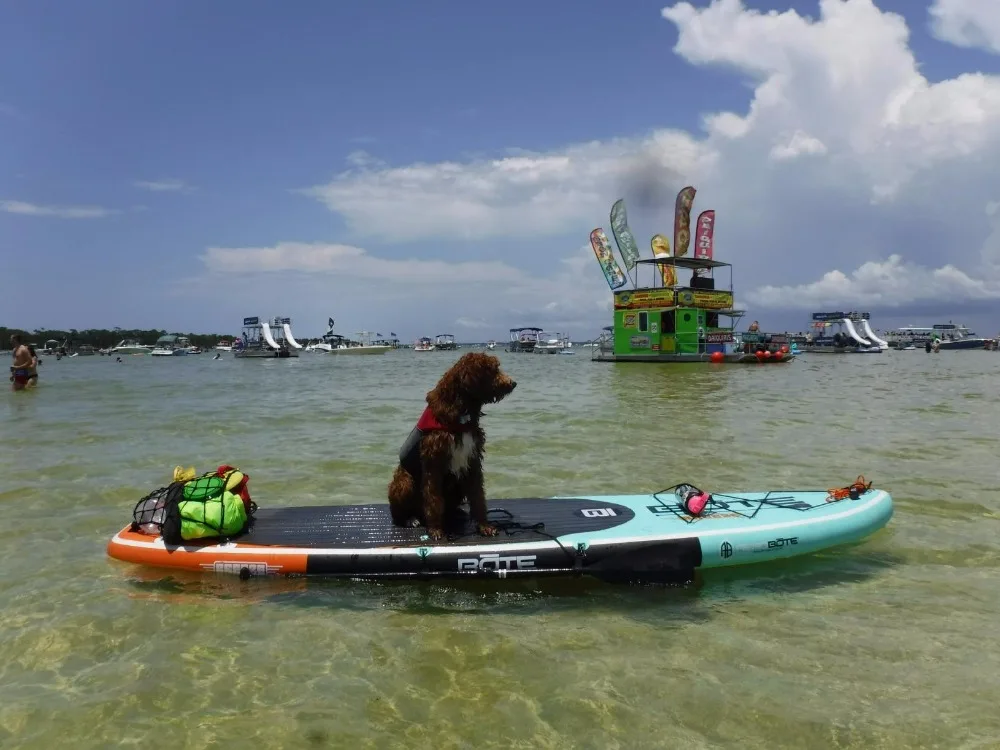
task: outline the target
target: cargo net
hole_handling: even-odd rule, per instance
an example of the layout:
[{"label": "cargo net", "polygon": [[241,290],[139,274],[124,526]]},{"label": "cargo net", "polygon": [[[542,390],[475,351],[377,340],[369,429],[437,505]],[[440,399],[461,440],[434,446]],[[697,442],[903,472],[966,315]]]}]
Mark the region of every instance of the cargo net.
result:
[{"label": "cargo net", "polygon": [[172,500],[174,505],[182,498],[184,483],[176,482],[168,486],[157,489],[147,495],[138,501],[133,511],[133,529],[142,531],[147,534],[156,535],[160,534],[166,519],[168,503]]}]

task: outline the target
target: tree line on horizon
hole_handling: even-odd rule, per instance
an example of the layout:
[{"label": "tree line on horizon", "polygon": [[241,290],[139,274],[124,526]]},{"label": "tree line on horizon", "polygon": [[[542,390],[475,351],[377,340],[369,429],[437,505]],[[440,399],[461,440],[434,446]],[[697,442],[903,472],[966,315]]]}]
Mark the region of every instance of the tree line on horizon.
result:
[{"label": "tree line on horizon", "polygon": [[[88,345],[98,349],[109,348],[118,344],[123,339],[134,340],[143,345],[154,345],[160,337],[168,334],[167,330],[113,329],[88,329],[81,331],[74,329],[65,330],[49,329],[38,329],[30,332],[23,329],[0,326],[0,347],[8,347],[11,334],[20,334],[24,342],[41,348],[47,340],[56,340],[70,349]],[[235,337],[230,334],[213,334],[177,333],[175,335],[187,337],[192,345],[204,348],[212,347],[221,339],[231,339]]]}]

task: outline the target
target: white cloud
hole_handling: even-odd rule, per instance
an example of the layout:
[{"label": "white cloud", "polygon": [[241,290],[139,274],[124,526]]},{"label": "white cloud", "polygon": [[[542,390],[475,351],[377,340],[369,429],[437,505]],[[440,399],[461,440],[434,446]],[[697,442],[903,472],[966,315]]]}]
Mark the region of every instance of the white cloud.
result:
[{"label": "white cloud", "polygon": [[0,202],[0,210],[8,213],[28,216],[61,218],[66,219],[83,219],[102,218],[119,213],[117,209],[110,209],[97,206],[46,206],[20,201],[5,200]]},{"label": "white cloud", "polygon": [[[379,257],[353,245],[283,242],[271,247],[231,248],[211,247],[200,257],[207,274],[176,281],[174,294],[198,298],[200,304],[212,304],[216,314],[235,319],[246,314],[247,300],[298,319],[325,321],[332,309],[338,321],[351,315],[357,318],[346,326],[381,326],[405,333],[408,323],[418,322],[429,330],[446,330],[452,326],[496,336],[513,326],[526,325],[548,326],[585,336],[597,330],[609,312],[611,294],[595,263],[592,248],[584,246],[556,261],[544,275],[526,272],[501,262],[398,259]],[[223,288],[239,288],[238,295],[211,294]]]},{"label": "white cloud", "polygon": [[[981,209],[995,194],[995,164],[1000,162],[1000,78],[972,71],[934,84],[925,78],[909,46],[909,31],[902,16],[880,10],[871,0],[819,0],[815,20],[791,11],[761,13],[737,0],[715,0],[702,8],[683,2],[662,9],[662,17],[677,28],[676,53],[693,65],[723,67],[753,82],[750,100],[744,112],[705,112],[701,135],[665,129],[642,136],[576,144],[545,153],[515,151],[493,158],[389,166],[367,157],[326,183],[304,191],[341,215],[357,234],[391,240],[506,237],[585,236],[593,226],[607,225],[610,203],[624,195],[637,239],[670,229],[674,193],[686,183],[697,186],[696,209],[717,209],[717,255],[735,264],[737,289],[763,285],[756,301],[775,293],[766,283],[778,275],[819,294],[849,294],[857,273],[865,279],[883,278],[886,268],[902,275],[884,295],[899,300],[914,296],[899,286],[927,289],[946,285],[951,292],[975,299],[992,293],[989,281],[1000,268],[1000,238]],[[1000,13],[983,11],[997,0],[961,5],[940,0],[936,6],[992,29]],[[807,283],[829,267],[859,269],[849,277],[832,272],[814,285]],[[578,257],[589,275],[601,276],[593,258]],[[884,261],[894,253],[906,260]]]},{"label": "white cloud", "polygon": [[208,270],[228,274],[255,274],[273,272],[335,273],[339,276],[397,282],[408,285],[419,284],[454,284],[520,282],[527,278],[522,271],[500,262],[490,261],[484,262],[474,261],[454,263],[436,260],[402,259],[385,259],[370,255],[362,248],[339,244],[283,242],[271,247],[233,248],[210,247],[201,258]]},{"label": "white cloud", "polygon": [[759,307],[810,310],[848,305],[869,308],[894,308],[917,304],[924,304],[932,300],[945,301],[950,299],[971,300],[1000,300],[1000,280],[975,279],[951,265],[933,269],[905,263],[900,255],[892,254],[884,261],[869,261],[848,275],[838,270],[828,271],[820,280],[806,284],[790,286],[764,286],[749,294],[748,300]]},{"label": "white cloud", "polygon": [[827,153],[827,147],[820,141],[797,129],[786,143],[775,144],[770,153],[771,157],[776,160],[787,160],[806,155],[821,155]]},{"label": "white cloud", "polygon": [[577,144],[561,152],[546,154],[519,150],[497,158],[466,162],[449,162],[392,167],[380,163],[364,152],[355,152],[347,159],[353,168],[335,176],[331,182],[300,191],[325,203],[330,209],[344,215],[351,227],[362,234],[398,241],[444,236],[466,240],[500,236],[527,237],[577,230],[608,211],[607,186],[641,167],[658,164],[664,169],[695,170],[703,156],[701,148],[684,134],[662,131],[640,142],[625,139],[618,142]]},{"label": "white cloud", "polygon": [[941,40],[963,47],[978,48],[1000,54],[1000,8],[995,0],[935,0],[929,11],[931,18],[931,29],[934,35]]},{"label": "white cloud", "polygon": [[192,192],[195,188],[178,179],[163,179],[154,181],[134,181],[133,186],[153,192]]}]

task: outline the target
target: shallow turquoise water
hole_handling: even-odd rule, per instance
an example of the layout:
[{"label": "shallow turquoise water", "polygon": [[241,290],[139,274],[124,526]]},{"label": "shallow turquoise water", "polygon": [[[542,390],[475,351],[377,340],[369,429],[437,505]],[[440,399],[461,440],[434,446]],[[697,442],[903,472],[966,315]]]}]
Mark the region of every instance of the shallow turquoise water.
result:
[{"label": "shallow turquoise water", "polygon": [[206,578],[137,569],[106,558],[104,544],[128,520],[137,498],[169,480],[173,466],[236,464],[251,474],[251,493],[261,506],[382,501],[399,446],[421,411],[424,394],[460,352],[352,357],[309,355],[293,361],[238,361],[227,357],[44,359],[38,391],[4,395],[0,544],[5,553],[0,586],[0,747],[44,747],[67,740],[80,749],[126,744],[198,747],[251,740],[254,747],[575,748],[996,747],[1000,741],[1000,652],[997,648],[1000,412],[995,394],[1000,355],[986,352],[897,352],[865,357],[805,355],[789,366],[721,367],[592,364],[582,349],[575,357],[498,354],[520,385],[508,400],[488,410],[487,485],[491,496],[654,491],[684,480],[720,490],[843,486],[861,473],[893,494],[897,511],[888,528],[856,547],[778,564],[704,574],[688,589],[625,588],[582,581],[400,585]]}]

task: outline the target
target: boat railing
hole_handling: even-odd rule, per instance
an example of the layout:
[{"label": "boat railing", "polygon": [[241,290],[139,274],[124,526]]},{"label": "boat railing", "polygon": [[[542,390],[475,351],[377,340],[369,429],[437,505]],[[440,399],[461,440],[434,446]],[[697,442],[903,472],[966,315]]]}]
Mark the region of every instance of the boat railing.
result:
[{"label": "boat railing", "polygon": [[600,333],[598,337],[585,343],[589,346],[591,353],[592,361],[602,354],[607,355],[612,353],[614,349],[614,339],[613,332],[606,329]]}]

